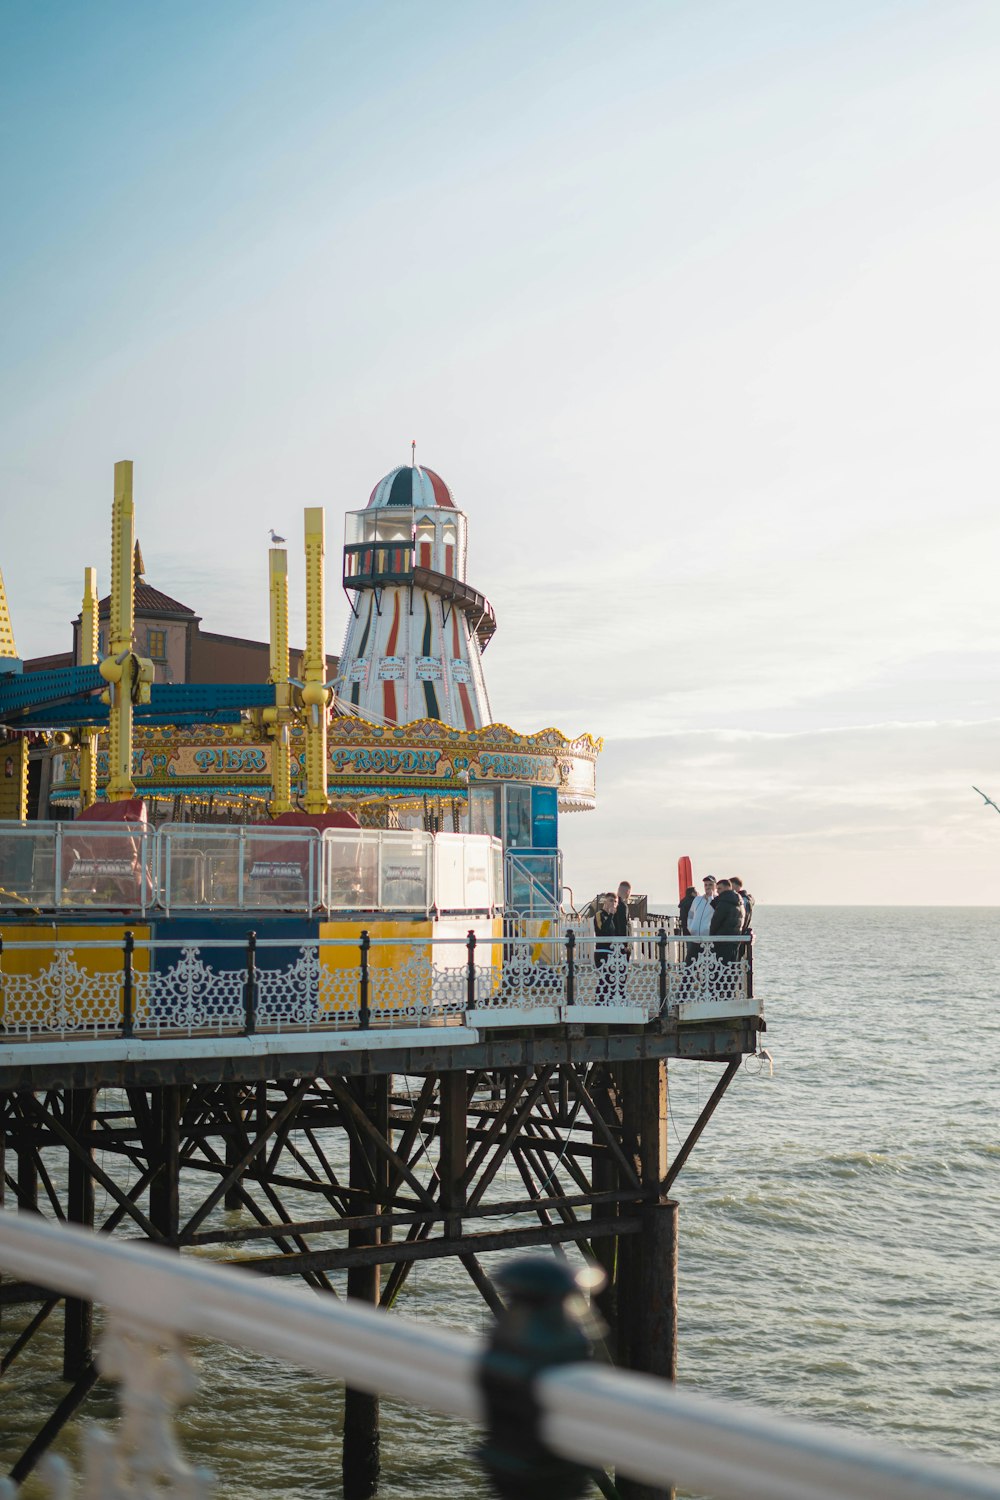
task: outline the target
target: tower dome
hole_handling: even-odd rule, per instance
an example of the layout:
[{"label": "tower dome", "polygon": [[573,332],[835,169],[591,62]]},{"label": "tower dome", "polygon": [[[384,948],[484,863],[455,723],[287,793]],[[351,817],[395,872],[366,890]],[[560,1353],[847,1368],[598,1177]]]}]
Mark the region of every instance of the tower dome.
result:
[{"label": "tower dome", "polygon": [[396,726],[431,717],[459,729],[476,730],[491,719],[480,657],[496,626],[490,602],[466,581],[467,519],[438,473],[414,463],[394,469],[376,484],[364,509],[346,514],[343,581],[352,609],[341,655],[342,696],[364,715]]},{"label": "tower dome", "polygon": [[448,486],[442,478],[432,470],[414,464],[401,466],[388,473],[374,488],[368,502],[368,507],[394,507],[412,509],[445,508],[456,509],[454,499]]}]

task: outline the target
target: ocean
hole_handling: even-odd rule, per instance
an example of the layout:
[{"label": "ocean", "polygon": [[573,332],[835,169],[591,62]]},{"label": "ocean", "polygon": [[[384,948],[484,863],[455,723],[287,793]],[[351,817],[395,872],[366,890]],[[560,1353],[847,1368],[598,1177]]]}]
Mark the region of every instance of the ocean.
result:
[{"label": "ocean", "polygon": [[[767,1059],[747,1059],[674,1187],[680,1206],[679,1383],[686,1388],[834,1424],[945,1455],[1000,1465],[1000,1260],[1000,1016],[996,1002],[1000,911],[986,908],[766,908],[755,912],[757,989],[765,998]],[[342,1391],[335,1385],[236,1350],[199,1348],[201,1390],[179,1425],[187,1456],[214,1468],[224,1500],[338,1496]],[[470,1454],[477,1434],[463,1424],[383,1402],[383,1500],[486,1500],[489,1491]],[[10,1462],[65,1388],[50,1375],[58,1367],[61,1318],[3,1381],[0,1455]],[[462,1269],[431,1261],[417,1266],[397,1307],[402,1313],[479,1333],[490,1319]],[[670,1140],[675,1151],[720,1074],[717,1064],[670,1064]],[[97,1393],[83,1414],[106,1419],[114,1404]],[[19,1311],[4,1318],[4,1347],[26,1315]],[[519,1190],[500,1175],[501,1197]],[[43,1493],[29,1480],[24,1500]],[[72,1431],[61,1451],[76,1450]]]}]

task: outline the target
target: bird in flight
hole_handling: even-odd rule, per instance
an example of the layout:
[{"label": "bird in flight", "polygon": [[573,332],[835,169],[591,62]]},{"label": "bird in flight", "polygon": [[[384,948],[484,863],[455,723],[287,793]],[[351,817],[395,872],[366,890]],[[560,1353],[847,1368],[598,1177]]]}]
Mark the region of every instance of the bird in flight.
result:
[{"label": "bird in flight", "polygon": [[286,539],[283,537],[278,535],[273,528],[269,530],[271,539],[273,545],[280,545],[285,543]]},{"label": "bird in flight", "polygon": [[992,807],[1000,814],[1000,807],[994,800],[989,797],[980,789],[974,786],[971,788],[980,795],[984,800],[984,804]]}]

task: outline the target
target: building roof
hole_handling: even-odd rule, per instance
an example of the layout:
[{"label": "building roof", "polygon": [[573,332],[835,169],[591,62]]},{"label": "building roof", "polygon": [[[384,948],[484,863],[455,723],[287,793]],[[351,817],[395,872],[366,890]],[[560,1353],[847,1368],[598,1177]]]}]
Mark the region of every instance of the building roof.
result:
[{"label": "building roof", "polygon": [[423,509],[443,507],[457,509],[449,487],[434,471],[415,464],[396,468],[383,478],[374,488],[368,502],[368,508],[395,507],[413,509]]},{"label": "building roof", "polygon": [[[195,617],[195,611],[148,584],[141,578],[137,578],[135,584],[135,613],[149,613],[157,615],[167,615],[174,614],[189,617]],[[110,594],[99,600],[99,614],[102,619],[109,616]]]}]

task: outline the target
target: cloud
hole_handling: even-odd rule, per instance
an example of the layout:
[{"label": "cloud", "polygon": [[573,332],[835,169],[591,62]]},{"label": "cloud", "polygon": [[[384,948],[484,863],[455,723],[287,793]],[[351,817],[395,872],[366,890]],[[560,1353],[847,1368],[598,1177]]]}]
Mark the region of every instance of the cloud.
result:
[{"label": "cloud", "polygon": [[947,903],[1000,904],[1000,819],[971,792],[972,783],[990,790],[990,767],[998,767],[995,785],[1000,790],[1000,721],[887,724],[788,734],[718,730],[608,743],[598,765],[598,812],[563,818],[561,828],[568,882],[586,895],[627,873],[637,888],[665,900],[676,900],[675,860],[689,853],[698,865],[736,867],[756,892],[773,903]]}]

